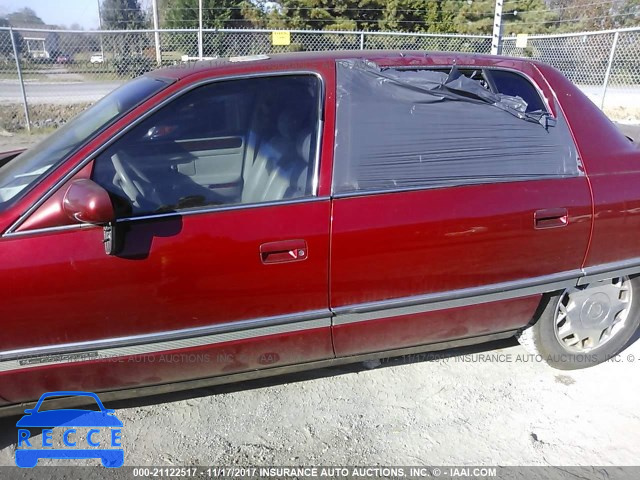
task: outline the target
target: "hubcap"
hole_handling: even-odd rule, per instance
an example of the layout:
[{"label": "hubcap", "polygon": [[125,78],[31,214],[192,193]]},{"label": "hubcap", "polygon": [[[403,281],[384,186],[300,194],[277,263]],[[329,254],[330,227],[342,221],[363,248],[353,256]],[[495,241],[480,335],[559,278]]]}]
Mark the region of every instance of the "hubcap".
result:
[{"label": "hubcap", "polygon": [[605,280],[565,290],[559,301],[555,311],[554,324],[556,337],[561,344],[570,351],[584,353],[599,347],[615,336],[623,327],[627,319],[632,303],[632,287],[628,277],[620,277],[609,280]]}]

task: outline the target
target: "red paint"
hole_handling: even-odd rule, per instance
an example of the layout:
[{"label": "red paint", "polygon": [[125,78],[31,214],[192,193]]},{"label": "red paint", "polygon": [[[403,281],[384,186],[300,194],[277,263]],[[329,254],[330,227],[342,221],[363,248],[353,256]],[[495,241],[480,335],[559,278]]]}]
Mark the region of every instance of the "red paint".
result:
[{"label": "red paint", "polygon": [[106,224],[115,220],[115,214],[112,202],[107,191],[99,185],[89,179],[75,179],[66,190],[62,202],[64,211],[71,220],[98,225]]},{"label": "red paint", "polygon": [[[37,399],[43,392],[69,389],[97,392],[112,390],[116,384],[119,388],[130,388],[189,380],[249,371],[270,366],[274,367],[325,359],[331,348],[331,340],[325,328],[263,337],[208,346],[132,356],[33,368],[11,372],[0,373],[0,388],[8,403],[14,403]],[[280,357],[267,366],[260,361],[273,353]]]},{"label": "red paint", "polygon": [[79,223],[68,216],[63,207],[63,199],[71,183],[80,179],[89,179],[91,174],[93,163],[91,162],[78,172],[41,205],[15,230],[19,232],[24,231],[34,230],[51,227],[70,225]]},{"label": "red paint", "polygon": [[[3,334],[0,338],[0,351],[19,348],[92,340],[186,328],[323,309],[327,309],[329,200],[314,202],[187,215],[132,223],[126,233],[123,252],[116,256],[105,256],[102,227],[3,239],[0,245],[0,290],[8,300],[3,307]],[[260,244],[289,237],[305,239],[310,253],[305,261],[270,265],[261,262]]]},{"label": "red paint", "polygon": [[553,87],[573,133],[589,178],[593,194],[594,223],[590,249],[585,261],[586,267],[640,256],[640,245],[637,240],[637,233],[640,228],[640,151],[637,146],[628,140],[621,132],[585,95],[558,72],[548,66],[539,63],[538,67]]},{"label": "red paint", "polygon": [[400,348],[478,336],[520,328],[531,320],[531,316],[539,304],[541,295],[510,300],[417,314],[394,317],[392,321],[382,319],[335,326],[333,330],[334,343],[339,354],[344,356],[383,351],[392,348]]},{"label": "red paint", "polygon": [[[544,180],[456,187],[338,199],[334,202],[332,232],[332,269],[331,274],[332,306],[340,306],[478,286],[544,275],[579,268],[586,248],[590,223],[589,191],[584,177],[558,180]],[[562,228],[535,230],[534,225],[535,210],[562,206],[569,211],[568,225]]]},{"label": "red paint", "polygon": [[[640,256],[640,153],[578,89],[550,67],[525,60],[469,54],[409,52],[402,56],[395,52],[328,52],[282,55],[269,60],[243,63],[209,62],[163,70],[158,74],[178,81],[129,113],[69,158],[17,202],[0,214],[0,231],[5,231],[79,164],[130,123],[169,96],[199,81],[235,75],[291,71],[318,72],[325,86],[324,126],[318,184],[319,200],[307,203],[211,212],[129,223],[123,253],[112,257],[104,254],[102,229],[94,227],[28,234],[32,230],[75,223],[63,212],[62,201],[71,181],[90,177],[91,162],[49,197],[17,230],[25,235],[0,238],[0,289],[4,297],[0,344],[2,350],[125,336],[238,321],[465,288],[556,273],[605,262]],[[527,74],[538,86],[553,113],[563,110],[589,177],[468,186],[330,200],[335,124],[335,60],[355,56],[386,66],[468,66],[509,68]],[[330,358],[335,354],[329,327],[151,355],[143,363],[129,357],[40,367],[0,374],[0,403],[35,400],[43,391],[72,389],[98,391],[157,384]],[[334,327],[333,340],[337,355],[351,355],[516,329],[530,321],[540,297],[535,296],[512,300]],[[292,240],[305,247],[305,260],[265,264],[260,246],[276,246]],[[566,211],[566,223],[560,228],[535,228],[535,211]],[[169,353],[212,355],[216,362],[159,362]]]}]

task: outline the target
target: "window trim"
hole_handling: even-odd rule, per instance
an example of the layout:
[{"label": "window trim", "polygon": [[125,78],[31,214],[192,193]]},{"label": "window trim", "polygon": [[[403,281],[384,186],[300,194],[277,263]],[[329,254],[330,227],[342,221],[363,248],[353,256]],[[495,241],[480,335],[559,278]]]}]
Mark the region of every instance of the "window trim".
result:
[{"label": "window trim", "polygon": [[262,72],[224,76],[204,79],[193,83],[171,94],[127,125],[110,139],[90,153],[53,186],[6,230],[2,237],[21,236],[34,233],[45,233],[53,231],[67,231],[82,228],[94,227],[83,223],[50,227],[19,232],[15,231],[45,202],[76,174],[99,155],[132,129],[172,101],[197,88],[219,82],[258,78],[308,75],[315,76],[319,81],[320,93],[318,100],[318,113],[316,149],[314,159],[311,196],[279,201],[239,204],[206,208],[202,207],[193,207],[179,211],[128,217],[116,219],[116,223],[189,215],[210,213],[220,211],[298,203],[305,203],[316,200],[324,200],[328,198],[318,197],[319,171],[325,116],[326,84],[324,78],[319,72],[311,70],[293,70],[289,71]]},{"label": "window trim", "polygon": [[393,194],[409,192],[433,190],[438,189],[446,189],[472,187],[477,187],[487,185],[497,185],[505,183],[535,182],[542,181],[558,181],[584,177],[587,175],[573,175],[571,176],[562,176],[536,177],[517,179],[510,179],[503,181],[488,180],[480,182],[468,183],[459,183],[447,185],[416,186],[414,187],[399,187],[391,189],[362,190],[353,192],[334,193],[330,194],[332,199],[338,199],[389,194]]}]

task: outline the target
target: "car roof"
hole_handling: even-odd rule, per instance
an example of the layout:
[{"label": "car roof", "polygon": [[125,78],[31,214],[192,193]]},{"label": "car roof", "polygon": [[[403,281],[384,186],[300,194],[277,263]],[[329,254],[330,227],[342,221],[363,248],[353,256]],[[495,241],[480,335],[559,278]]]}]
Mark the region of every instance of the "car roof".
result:
[{"label": "car roof", "polygon": [[325,64],[334,62],[341,59],[363,59],[372,61],[381,66],[415,66],[434,67],[456,64],[461,66],[522,68],[525,63],[537,63],[526,59],[513,57],[457,52],[407,51],[395,50],[344,50],[342,51],[312,52],[301,52],[224,58],[209,60],[198,61],[162,68],[149,73],[154,76],[179,80],[197,74],[206,72],[223,75],[229,70],[241,69],[258,72],[282,69],[290,71],[293,66],[302,69],[313,69]]}]

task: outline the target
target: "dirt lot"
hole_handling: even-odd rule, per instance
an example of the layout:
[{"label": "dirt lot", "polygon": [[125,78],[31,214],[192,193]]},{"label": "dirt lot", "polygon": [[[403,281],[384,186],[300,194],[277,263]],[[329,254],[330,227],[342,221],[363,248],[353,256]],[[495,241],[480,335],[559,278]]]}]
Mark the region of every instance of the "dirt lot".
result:
[{"label": "dirt lot", "polygon": [[[521,347],[508,341],[485,345],[482,349],[449,351],[449,356],[427,355],[410,359],[396,359],[378,366],[361,364],[231,387],[189,392],[117,404],[117,414],[124,424],[125,463],[131,465],[366,465],[374,464],[429,465],[636,465],[640,456],[640,413],[636,404],[640,387],[640,342],[636,342],[621,355],[620,360],[586,370],[567,372],[554,370],[529,358]],[[16,432],[14,419],[0,420],[0,465],[12,465]]]},{"label": "dirt lot", "polygon": [[[527,355],[513,340],[435,354],[324,370],[276,379],[161,396],[116,404],[117,414],[124,424],[125,463],[129,465],[367,465],[374,464],[417,465],[637,465],[640,458],[640,411],[637,404],[640,391],[640,341],[636,340],[617,360],[586,370],[566,372],[554,370]],[[0,424],[0,465],[13,465],[16,419],[1,419]],[[24,141],[17,137],[0,137],[0,148],[12,140]],[[640,127],[625,127],[628,133],[640,138]],[[611,478],[597,474],[585,478]]]}]

